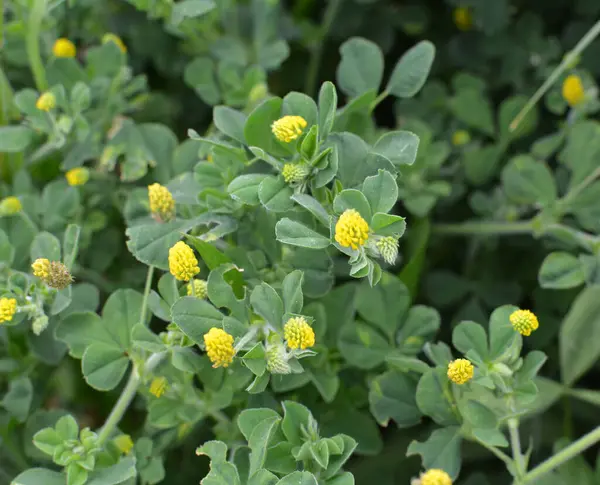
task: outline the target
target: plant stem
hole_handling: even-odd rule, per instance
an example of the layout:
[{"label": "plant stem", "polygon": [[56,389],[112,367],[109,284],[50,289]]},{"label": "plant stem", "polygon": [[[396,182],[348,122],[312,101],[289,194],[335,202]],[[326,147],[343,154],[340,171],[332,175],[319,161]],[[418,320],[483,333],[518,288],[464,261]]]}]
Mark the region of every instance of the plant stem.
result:
[{"label": "plant stem", "polygon": [[[122,418],[128,408],[136,393],[141,382],[141,374],[134,365],[127,383],[120,396],[103,426],[98,436],[98,445],[102,445],[110,436]],[[164,356],[164,353],[158,353],[150,356],[145,363],[143,367],[143,372],[150,372],[160,363]]]},{"label": "plant stem", "polygon": [[568,192],[562,199],[560,202],[561,205],[566,205],[600,176],[600,167],[598,167],[587,177],[581,182],[570,190]]},{"label": "plant stem", "polygon": [[527,473],[519,483],[520,485],[524,485],[529,483],[533,483],[546,473],[548,473],[600,441],[600,426],[595,429],[578,440],[565,448],[536,467]]},{"label": "plant stem", "polygon": [[485,448],[492,453],[506,464],[508,465],[512,465],[513,461],[510,457],[500,450],[493,446],[491,446],[482,441],[478,440],[477,438],[473,437],[476,443],[477,443]]},{"label": "plant stem", "polygon": [[574,48],[565,55],[562,61],[546,80],[543,84],[534,94],[523,108],[513,120],[509,127],[510,131],[514,131],[527,114],[550,88],[562,73],[576,60],[579,55],[600,33],[600,20],[595,23]]},{"label": "plant stem", "polygon": [[144,291],[141,311],[140,318],[140,324],[144,325],[146,321],[147,309],[148,305],[147,304],[148,299],[151,288],[154,270],[154,266],[150,265],[148,268]]},{"label": "plant stem", "polygon": [[369,108],[370,112],[374,112],[373,111],[383,100],[389,96],[389,91],[385,90],[384,90],[377,96],[371,104]]},{"label": "plant stem", "polygon": [[305,84],[305,93],[311,97],[315,92],[318,74],[322,56],[324,43],[327,35],[341,5],[342,0],[330,0],[325,11],[321,28],[320,33],[317,39],[314,47],[311,53]]},{"label": "plant stem", "polygon": [[518,420],[514,418],[510,418],[508,421],[508,425],[511,443],[511,445],[517,478],[518,480],[525,475],[526,469],[522,452],[521,447],[519,432],[519,427]]},{"label": "plant stem", "polygon": [[524,221],[511,223],[505,222],[475,222],[454,223],[446,224],[434,224],[432,227],[433,233],[437,234],[452,235],[465,235],[469,234],[492,235],[503,235],[526,234],[530,234],[533,230],[531,221]]},{"label": "plant stem", "polygon": [[47,90],[48,86],[45,69],[43,65],[40,53],[39,41],[42,21],[46,11],[46,0],[33,0],[33,5],[30,11],[26,39],[26,49],[30,66],[34,79],[36,87],[40,93]]}]

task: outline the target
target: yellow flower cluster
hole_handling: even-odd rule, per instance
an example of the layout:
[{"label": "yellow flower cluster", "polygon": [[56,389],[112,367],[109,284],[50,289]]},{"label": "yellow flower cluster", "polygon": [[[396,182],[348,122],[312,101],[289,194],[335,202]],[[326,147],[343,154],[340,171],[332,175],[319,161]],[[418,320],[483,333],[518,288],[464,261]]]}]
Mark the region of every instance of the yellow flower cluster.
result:
[{"label": "yellow flower cluster", "polygon": [[37,258],[32,265],[33,274],[46,283],[49,287],[61,290],[68,287],[72,283],[73,278],[69,270],[63,263],[56,261],[51,262],[45,258]]},{"label": "yellow flower cluster", "polygon": [[235,352],[233,344],[234,340],[233,336],[221,329],[213,327],[204,336],[204,341],[208,357],[213,364],[213,368],[223,367],[227,367],[232,363]]},{"label": "yellow flower cluster", "polygon": [[157,183],[148,186],[148,193],[150,209],[151,213],[160,220],[165,221],[171,220],[175,213],[175,201],[170,191],[165,187]]},{"label": "yellow flower cluster", "polygon": [[191,247],[182,241],[178,241],[174,246],[170,248],[168,260],[170,273],[178,280],[183,281],[190,281],[194,276],[200,272],[197,260]]},{"label": "yellow flower cluster", "polygon": [[517,310],[510,315],[509,319],[514,329],[524,336],[528,336],[539,327],[539,323],[537,318],[535,314],[528,310]]},{"label": "yellow flower cluster", "polygon": [[[187,296],[194,296],[194,292],[197,298],[203,299],[207,298],[207,281],[200,279],[193,279],[187,286]],[[193,289],[192,287],[193,284]]]},{"label": "yellow flower cluster", "polygon": [[566,102],[572,107],[573,107],[581,103],[585,98],[585,92],[583,84],[581,79],[578,75],[570,74],[564,81],[562,87],[562,95]]},{"label": "yellow flower cluster", "polygon": [[430,469],[421,475],[420,480],[420,485],[452,485],[452,481],[449,475],[445,471],[438,469]]},{"label": "yellow flower cluster", "polygon": [[50,273],[50,261],[45,258],[37,258],[32,265],[33,275],[45,281],[49,277]]},{"label": "yellow flower cluster", "polygon": [[288,320],[284,327],[284,337],[287,342],[288,347],[292,349],[305,349],[314,346],[315,342],[315,335],[312,327],[307,322],[304,317],[293,317]]},{"label": "yellow flower cluster", "polygon": [[288,143],[298,138],[302,133],[307,124],[306,120],[300,116],[292,116],[288,115],[276,120],[271,127],[273,133],[278,140],[282,142]]},{"label": "yellow flower cluster", "polygon": [[70,186],[77,186],[84,185],[89,179],[89,170],[84,167],[79,167],[68,170],[65,175],[67,181]]},{"label": "yellow flower cluster", "polygon": [[126,46],[120,37],[113,33],[108,33],[103,36],[102,40],[102,44],[105,44],[109,42],[112,42],[117,45],[122,52],[125,53],[127,52],[127,48]]},{"label": "yellow flower cluster", "polygon": [[75,57],[76,53],[76,48],[73,42],[66,38],[60,38],[55,41],[52,49],[53,55],[60,58],[71,58]]},{"label": "yellow flower cluster", "polygon": [[22,205],[18,197],[10,196],[3,199],[0,203],[0,215],[14,215],[18,213],[22,210]]},{"label": "yellow flower cluster", "polygon": [[364,245],[368,239],[369,235],[369,225],[355,209],[347,209],[342,214],[338,220],[335,227],[335,239],[342,247],[350,247],[355,250]]},{"label": "yellow flower cluster", "polygon": [[11,321],[13,317],[17,310],[17,303],[16,299],[12,298],[6,298],[2,297],[4,298],[0,298],[0,324],[6,322]]},{"label": "yellow flower cluster", "polygon": [[286,163],[283,168],[281,172],[285,182],[289,184],[301,182],[308,174],[308,169],[304,166],[292,163]]},{"label": "yellow flower cluster", "polygon": [[467,31],[471,29],[473,21],[472,20],[472,14],[469,8],[464,6],[462,7],[458,7],[454,9],[453,16],[454,22],[458,29],[462,31]]},{"label": "yellow flower cluster", "polygon": [[474,372],[474,366],[469,360],[460,358],[462,359],[457,359],[449,363],[447,371],[447,375],[450,380],[455,383],[460,385],[464,384],[473,378]]},{"label": "yellow flower cluster", "polygon": [[56,99],[54,95],[50,92],[43,92],[39,97],[36,102],[36,108],[42,111],[48,112],[53,109],[56,105]]},{"label": "yellow flower cluster", "polygon": [[149,388],[149,392],[157,398],[160,398],[166,391],[168,386],[168,382],[166,378],[161,376],[162,377],[156,377],[152,380]]},{"label": "yellow flower cluster", "polygon": [[113,440],[114,443],[120,451],[124,454],[129,454],[133,448],[134,444],[130,436],[125,434],[119,436]]}]

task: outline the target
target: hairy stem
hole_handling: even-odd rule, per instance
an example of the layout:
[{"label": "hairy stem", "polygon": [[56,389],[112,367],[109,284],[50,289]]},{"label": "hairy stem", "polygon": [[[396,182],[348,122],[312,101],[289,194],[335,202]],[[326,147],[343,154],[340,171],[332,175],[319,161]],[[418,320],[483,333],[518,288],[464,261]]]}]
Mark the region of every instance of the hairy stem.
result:
[{"label": "hairy stem", "polygon": [[148,306],[147,303],[152,283],[154,268],[154,266],[149,266],[148,268],[144,291],[141,311],[140,318],[140,324],[145,324]]},{"label": "hairy stem", "polygon": [[508,420],[509,435],[510,434],[511,445],[517,478],[519,479],[525,475],[526,471],[526,467],[524,462],[524,458],[522,452],[519,433],[519,424],[517,419],[512,418]]},{"label": "hairy stem", "polygon": [[43,92],[47,90],[48,86],[45,69],[41,59],[39,43],[42,20],[46,12],[46,0],[33,0],[33,5],[30,11],[27,29],[26,44],[26,48],[30,66],[34,79],[37,90]]}]

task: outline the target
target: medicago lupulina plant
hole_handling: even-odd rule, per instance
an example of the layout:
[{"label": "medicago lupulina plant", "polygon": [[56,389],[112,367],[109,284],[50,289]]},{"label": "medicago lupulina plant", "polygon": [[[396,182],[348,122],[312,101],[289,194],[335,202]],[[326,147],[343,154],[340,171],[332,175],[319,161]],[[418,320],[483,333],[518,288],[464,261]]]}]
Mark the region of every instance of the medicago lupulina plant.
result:
[{"label": "medicago lupulina plant", "polygon": [[[207,485],[347,485],[367,483],[429,485],[514,483],[551,485],[594,484],[598,474],[581,454],[600,440],[593,409],[600,401],[598,390],[583,388],[597,360],[599,236],[598,101],[593,66],[579,56],[600,32],[598,23],[566,54],[541,28],[538,12],[520,12],[511,24],[507,0],[499,0],[494,11],[486,2],[449,2],[444,20],[453,31],[449,38],[422,40],[434,1],[406,8],[383,2],[328,1],[319,26],[311,18],[312,2],[299,2],[289,9],[275,0],[214,2],[210,0],[109,2],[115,13],[92,2],[0,1],[2,51],[0,77],[0,154],[3,197],[0,206],[0,479],[15,485],[104,485],[202,482]],[[295,60],[292,47],[307,51],[304,94],[287,87],[285,60]],[[398,28],[415,40],[399,58],[386,40]],[[161,96],[139,72],[146,65],[170,86]],[[358,35],[370,25],[364,18],[380,19],[378,43]],[[514,37],[529,55],[529,60],[497,46]],[[122,37],[105,27],[113,16],[133,28]],[[211,110],[208,124],[189,116],[194,104]],[[456,66],[455,53],[476,44],[479,50]],[[322,44],[341,37],[339,52],[330,59]],[[389,106],[397,111],[385,128],[376,115]],[[85,22],[74,38],[66,27],[75,16]],[[320,77],[324,55],[337,69]],[[175,121],[174,109],[179,103],[190,108]],[[180,142],[178,123],[191,128]],[[546,112],[536,104],[544,96]]]}]

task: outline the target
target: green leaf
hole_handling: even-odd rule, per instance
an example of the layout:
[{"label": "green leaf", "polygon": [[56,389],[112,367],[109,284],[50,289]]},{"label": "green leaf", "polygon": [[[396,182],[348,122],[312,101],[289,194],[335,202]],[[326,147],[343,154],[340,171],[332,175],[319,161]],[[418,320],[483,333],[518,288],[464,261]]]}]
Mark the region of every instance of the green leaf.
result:
[{"label": "green leaf", "polygon": [[9,381],[9,388],[2,401],[2,405],[8,412],[11,415],[20,422],[25,422],[28,416],[33,396],[33,386],[29,378],[25,377],[20,377]]},{"label": "green leaf", "polygon": [[55,429],[63,441],[74,440],[78,438],[79,432],[79,427],[75,419],[70,415],[65,415],[58,420],[56,424]]},{"label": "green leaf", "polygon": [[120,349],[99,343],[92,343],[85,351],[82,357],[82,371],[85,379],[88,384],[95,389],[103,391],[107,391],[115,388],[121,381],[129,365],[129,359]]},{"label": "green leaf", "polygon": [[[124,351],[129,350],[131,346],[131,332],[133,328],[140,320],[142,311],[143,297],[139,292],[131,289],[120,289],[111,294],[105,304],[102,311],[102,315],[104,322],[104,328],[110,335],[115,343]],[[148,322],[140,322],[145,324]]]},{"label": "green leaf", "polygon": [[135,347],[155,353],[161,352],[165,350],[165,345],[161,339],[145,325],[137,324],[133,327],[131,335],[134,347]]},{"label": "green leaf", "polygon": [[184,72],[184,82],[191,88],[195,90],[199,97],[209,105],[215,105],[220,101],[221,97],[215,74],[216,69],[215,62],[211,59],[204,57],[198,57],[186,65]]},{"label": "green leaf", "polygon": [[474,322],[468,321],[464,321],[455,327],[452,334],[452,343],[456,349],[465,354],[470,350],[475,350],[482,358],[486,359],[489,353],[488,349],[487,336],[484,328],[480,325]]},{"label": "green leaf", "polygon": [[366,197],[361,191],[353,189],[347,189],[341,191],[334,200],[333,204],[333,208],[336,213],[341,214],[346,210],[351,209],[357,210],[360,214],[368,223],[371,219],[372,214],[370,205]]},{"label": "green leaf", "polygon": [[278,157],[286,157],[291,153],[288,149],[278,142],[271,130],[272,123],[281,117],[281,110],[283,102],[281,98],[270,98],[258,106],[252,111],[247,120],[244,129],[244,137],[248,146],[261,148],[271,155]]},{"label": "green leaf", "polygon": [[277,329],[282,329],[282,321],[284,312],[283,303],[276,291],[269,285],[263,282],[255,287],[250,296],[250,302],[254,311],[263,318],[272,326]]},{"label": "green leaf", "polygon": [[121,484],[136,476],[135,460],[132,458],[122,458],[117,464],[101,469],[96,470],[91,474],[85,485],[114,485]]},{"label": "green leaf", "polygon": [[457,424],[457,418],[448,400],[448,395],[451,395],[450,385],[444,369],[436,368],[427,372],[421,377],[417,386],[416,397],[417,404],[422,413],[430,417],[436,422],[441,425],[448,425]]},{"label": "green leaf", "polygon": [[435,55],[435,47],[430,41],[421,41],[406,52],[399,60],[395,66],[387,85],[386,90],[395,96],[403,98],[409,98],[414,96],[423,86],[429,74]]},{"label": "green leaf", "polygon": [[215,125],[221,132],[242,144],[246,143],[244,136],[244,128],[247,118],[245,114],[232,108],[225,106],[216,106],[213,111],[213,118]]},{"label": "green leaf", "polygon": [[204,341],[203,337],[212,327],[222,328],[223,314],[207,301],[190,296],[185,296],[175,302],[171,309],[171,314],[173,322],[177,324],[186,335],[199,345],[203,345]]},{"label": "green leaf", "polygon": [[11,483],[11,485],[65,485],[65,477],[62,473],[42,468],[31,468],[19,474]]},{"label": "green leaf", "polygon": [[539,204],[542,206],[548,206],[556,200],[557,196],[557,189],[555,180],[553,174],[543,162],[539,161],[528,155],[520,155],[512,159],[502,171],[502,181],[504,189],[509,199],[518,204]]},{"label": "green leaf", "polygon": [[70,463],[66,467],[66,472],[67,476],[66,485],[83,485],[86,483],[88,476],[88,471],[83,468],[79,462],[75,461]]},{"label": "green leaf", "polygon": [[80,226],[76,224],[69,224],[65,232],[63,239],[63,251],[64,259],[63,263],[70,269],[73,265],[77,256],[79,243],[79,238],[81,230]]},{"label": "green leaf", "polygon": [[377,141],[371,151],[384,157],[396,166],[404,166],[411,165],[415,162],[419,145],[419,137],[413,133],[408,131],[394,131],[383,134]]},{"label": "green leaf", "polygon": [[23,126],[4,126],[0,128],[0,153],[17,153],[27,149],[33,138],[33,132],[30,128]]},{"label": "green leaf", "polygon": [[492,312],[489,322],[490,356],[490,360],[494,361],[500,359],[511,347],[517,340],[521,340],[521,336],[512,326],[509,319],[510,315],[519,308],[511,305],[503,305]]},{"label": "green leaf", "polygon": [[384,362],[387,354],[390,350],[390,346],[386,340],[376,331],[369,326],[362,323],[354,322],[350,322],[343,326],[338,336],[338,346],[341,353],[346,360],[351,364],[362,369],[371,369]]},{"label": "green leaf", "polygon": [[55,448],[63,443],[62,437],[51,427],[47,427],[42,429],[36,433],[33,437],[33,444],[40,450],[46,454],[53,456]]},{"label": "green leaf", "polygon": [[274,212],[285,212],[289,210],[293,207],[293,202],[291,199],[293,192],[292,188],[286,183],[282,177],[274,177],[266,177],[260,184],[258,190],[258,197],[263,206],[268,210]]},{"label": "green leaf", "polygon": [[308,472],[296,471],[288,475],[287,475],[277,482],[276,485],[317,485],[318,483],[314,475]]},{"label": "green leaf", "polygon": [[460,472],[461,464],[460,446],[462,440],[460,434],[460,428],[456,427],[448,427],[435,430],[425,442],[412,441],[409,446],[407,452],[408,457],[419,453],[422,457],[422,466],[426,469],[440,469],[446,471],[454,481]]},{"label": "green leaf", "polygon": [[492,428],[477,428],[473,430],[473,434],[475,438],[489,446],[500,447],[508,447],[509,444],[504,435],[499,430]]},{"label": "green leaf", "polygon": [[372,219],[371,228],[377,235],[386,236],[391,236],[400,237],[404,234],[406,226],[405,218],[397,215],[379,213],[375,213]]},{"label": "green leaf", "polygon": [[394,370],[390,370],[371,381],[369,392],[369,403],[371,412],[380,425],[387,426],[392,418],[399,428],[404,428],[413,426],[419,423],[422,415],[417,405],[415,397],[416,391],[416,382],[405,374],[399,372]]},{"label": "green leaf", "polygon": [[56,338],[68,344],[70,356],[77,358],[81,358],[87,346],[95,342],[100,342],[114,346],[117,344],[103,328],[102,320],[96,313],[88,312],[74,312],[62,319],[55,331]]},{"label": "green leaf", "polygon": [[257,376],[261,376],[265,373],[266,367],[267,361],[266,363],[265,350],[263,344],[259,342],[243,356],[242,360],[248,369],[250,369],[253,374]]},{"label": "green leaf", "polygon": [[276,239],[285,244],[313,249],[322,249],[326,248],[331,244],[330,239],[322,235],[300,223],[287,218],[284,218],[277,222],[275,229]]},{"label": "green leaf", "polygon": [[458,120],[464,123],[471,128],[493,137],[495,134],[493,111],[490,102],[481,91],[470,88],[461,90],[447,102],[451,111]]},{"label": "green leaf", "polygon": [[374,43],[363,38],[353,37],[342,44],[340,48],[341,61],[338,66],[336,75],[337,83],[342,91],[351,97],[358,96],[370,90],[378,90],[383,76],[384,62],[383,55],[379,47]]},{"label": "green leaf", "polygon": [[302,287],[304,274],[301,271],[295,270],[288,274],[284,279],[282,283],[282,293],[285,313],[292,313],[297,314],[301,313],[303,306],[303,296]]},{"label": "green leaf", "polygon": [[205,14],[215,8],[217,4],[212,0],[183,0],[173,5],[170,21],[172,25],[177,26],[186,18],[194,18]]},{"label": "green leaf", "polygon": [[441,319],[439,312],[434,308],[422,305],[414,305],[409,310],[406,318],[400,330],[395,337],[400,351],[405,354],[412,355],[416,355],[421,352],[425,343],[431,340],[440,327]]},{"label": "green leaf", "polygon": [[289,92],[283,99],[281,110],[281,116],[289,115],[296,116],[300,116],[306,120],[307,125],[303,132],[307,133],[311,126],[317,123],[318,121],[317,107],[313,99],[305,94],[297,92]]},{"label": "green leaf", "polygon": [[600,356],[600,348],[597,344],[600,334],[600,286],[589,286],[582,290],[572,304],[560,327],[559,338],[560,364],[562,380],[565,385],[570,386],[589,370]]},{"label": "green leaf", "polygon": [[240,430],[246,439],[249,440],[253,432],[258,425],[265,420],[276,418],[282,419],[277,412],[268,408],[254,408],[252,409],[246,409],[241,411],[237,419],[237,424]]},{"label": "green leaf", "polygon": [[238,200],[245,204],[254,206],[260,204],[259,193],[258,194],[260,184],[270,175],[264,174],[246,174],[237,177],[227,186],[227,191],[233,199]]},{"label": "green leaf", "polygon": [[512,121],[526,104],[529,98],[523,95],[517,95],[506,99],[500,104],[498,119],[498,124],[501,138],[509,140],[514,140],[528,135],[536,130],[538,123],[538,111],[535,105],[521,121],[516,129],[512,132],[509,127]]},{"label": "green leaf", "polygon": [[248,444],[251,450],[250,457],[250,462],[249,475],[251,476],[264,466],[267,454],[267,449],[269,446],[272,438],[278,429],[281,418],[280,416],[274,416],[263,420],[254,428],[248,440]]},{"label": "green leaf", "polygon": [[51,261],[61,261],[61,246],[59,241],[55,236],[48,232],[41,232],[37,234],[32,242],[30,249],[30,255],[32,262],[39,258],[45,258]]},{"label": "green leaf", "polygon": [[473,427],[487,429],[496,427],[498,423],[495,413],[489,408],[480,402],[473,400],[467,400],[464,404],[461,414],[465,417],[467,421],[471,423]]},{"label": "green leaf", "polygon": [[288,441],[295,445],[300,446],[305,440],[303,431],[308,432],[316,427],[316,423],[309,409],[302,405],[302,404],[291,401],[284,401],[282,404],[284,411],[284,417],[281,423],[281,428]]},{"label": "green leaf", "polygon": [[246,305],[246,291],[241,271],[238,267],[232,264],[224,264],[219,267],[211,271],[208,280],[208,296],[211,302],[218,308],[226,308],[230,310],[232,316],[237,319],[245,322],[247,318]]},{"label": "green leaf", "polygon": [[204,367],[204,362],[201,356],[192,349],[190,348],[174,348],[171,352],[171,364],[178,370],[192,374],[198,374]]},{"label": "green leaf", "polygon": [[494,177],[497,171],[504,149],[503,145],[486,145],[479,147],[463,152],[462,162],[464,166],[466,178],[471,183],[475,185],[480,185],[484,184]]},{"label": "green leaf", "polygon": [[547,255],[540,268],[538,276],[538,282],[542,288],[553,289],[564,289],[573,288],[579,286],[585,282],[585,276],[584,267],[581,260],[575,256],[567,252],[557,251]]},{"label": "green leaf", "polygon": [[321,141],[324,141],[328,136],[333,126],[337,109],[337,93],[334,84],[326,80],[321,87],[318,100],[319,123],[319,137]]},{"label": "green leaf", "polygon": [[330,216],[323,206],[314,198],[306,194],[294,194],[291,199],[299,204],[307,210],[325,227],[329,228],[330,224]]},{"label": "green leaf", "polygon": [[390,211],[398,200],[398,187],[395,178],[388,172],[384,170],[380,170],[377,175],[366,178],[362,188],[362,192],[367,199],[373,213],[386,213]]}]

